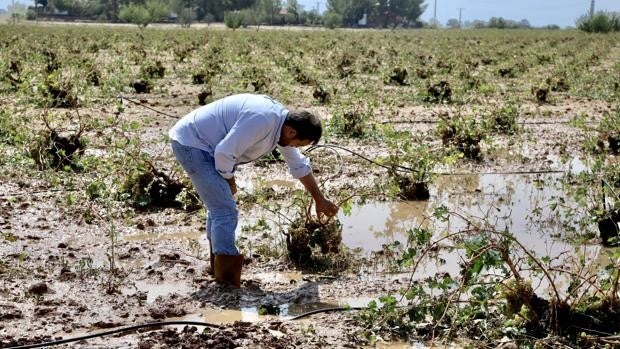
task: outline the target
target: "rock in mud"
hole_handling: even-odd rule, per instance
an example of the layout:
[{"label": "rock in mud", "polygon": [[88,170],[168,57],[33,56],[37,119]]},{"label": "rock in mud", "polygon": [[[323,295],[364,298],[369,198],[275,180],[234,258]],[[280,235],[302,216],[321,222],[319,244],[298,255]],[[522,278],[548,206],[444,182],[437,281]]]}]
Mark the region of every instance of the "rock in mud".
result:
[{"label": "rock in mud", "polygon": [[55,311],[57,309],[54,307],[36,307],[34,311],[34,314],[39,317],[41,317],[51,313]]},{"label": "rock in mud", "polygon": [[31,285],[28,290],[29,293],[37,295],[41,295],[50,292],[50,290],[45,282],[41,282]]},{"label": "rock in mud", "polygon": [[[154,319],[163,319],[171,317],[180,317],[186,315],[187,311],[183,307],[183,306],[176,303],[182,303],[181,300],[176,299],[176,301],[170,300],[163,302],[158,302],[150,307],[148,310],[150,316]],[[157,301],[161,300],[158,297]]]},{"label": "rock in mud", "polygon": [[22,311],[20,310],[16,307],[12,305],[4,304],[0,304],[0,321],[5,320],[21,319],[23,316]]},{"label": "rock in mud", "polygon": [[92,328],[101,329],[106,329],[118,327],[122,326],[123,324],[111,320],[107,320],[105,321],[99,321],[92,324],[91,325]]}]

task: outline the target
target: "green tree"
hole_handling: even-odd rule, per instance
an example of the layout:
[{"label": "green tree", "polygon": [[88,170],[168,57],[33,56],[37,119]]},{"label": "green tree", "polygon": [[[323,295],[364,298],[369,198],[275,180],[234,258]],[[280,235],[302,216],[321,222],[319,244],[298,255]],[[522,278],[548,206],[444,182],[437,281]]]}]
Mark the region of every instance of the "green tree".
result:
[{"label": "green tree", "polygon": [[287,7],[288,13],[294,16],[295,18],[295,23],[299,25],[300,8],[299,4],[297,0],[287,0]]},{"label": "green tree", "polygon": [[207,15],[217,21],[222,21],[226,12],[231,11],[235,11],[249,8],[253,6],[257,3],[257,0],[195,0],[195,5],[196,19],[201,20],[207,18]]},{"label": "green tree", "polygon": [[378,17],[383,19],[383,27],[402,25],[410,25],[415,23],[427,7],[423,4],[425,0],[378,0],[376,4],[376,11],[375,13]]},{"label": "green tree", "polygon": [[602,33],[606,33],[614,31],[620,31],[620,13],[611,13],[600,11],[591,16],[584,15],[580,17],[577,21],[577,25],[578,29],[588,32]]},{"label": "green tree", "polygon": [[369,16],[369,25],[379,26],[383,27],[401,25],[411,25],[416,23],[426,8],[424,4],[424,0],[328,0],[327,4],[328,12],[332,12],[341,15],[345,25],[350,26],[355,26],[365,13]]},{"label": "green tree", "polygon": [[460,28],[460,24],[459,20],[455,18],[452,18],[448,20],[446,26],[453,29]]},{"label": "green tree", "polygon": [[189,0],[170,0],[170,4],[169,7],[172,12],[176,13],[177,17],[176,21],[185,27],[189,27],[196,14],[195,7],[196,7],[193,1]]},{"label": "green tree", "polygon": [[355,26],[365,13],[369,15],[372,12],[375,5],[372,0],[328,0],[327,5],[328,13],[335,13],[341,16],[343,24],[347,26]]},{"label": "green tree", "polygon": [[242,24],[244,20],[244,14],[239,11],[229,11],[224,14],[224,22],[227,27],[232,29],[234,30],[240,27]]},{"label": "green tree", "polygon": [[122,7],[119,13],[119,18],[123,21],[135,24],[141,27],[145,27],[149,24],[167,17],[169,14],[169,10],[167,4],[161,0],[149,0],[144,4],[130,4]]},{"label": "green tree", "polygon": [[257,10],[261,15],[262,20],[270,24],[274,24],[276,14],[280,11],[281,7],[281,2],[278,0],[258,0],[256,3]]},{"label": "green tree", "polygon": [[507,23],[505,19],[501,17],[494,17],[490,18],[488,25],[489,28],[492,28],[503,29],[507,27]]},{"label": "green tree", "polygon": [[332,29],[342,26],[343,22],[343,18],[341,14],[332,11],[325,13],[324,20],[324,25],[329,28]]}]

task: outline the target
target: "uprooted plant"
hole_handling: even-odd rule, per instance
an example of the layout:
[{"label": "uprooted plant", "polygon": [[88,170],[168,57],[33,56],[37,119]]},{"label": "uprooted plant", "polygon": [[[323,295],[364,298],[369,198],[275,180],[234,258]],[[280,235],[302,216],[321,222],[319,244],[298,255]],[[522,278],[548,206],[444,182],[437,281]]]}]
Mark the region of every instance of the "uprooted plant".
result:
[{"label": "uprooted plant", "polygon": [[42,170],[49,168],[56,169],[62,169],[69,168],[75,170],[79,168],[77,161],[84,152],[86,143],[82,136],[88,128],[87,124],[82,121],[79,114],[76,110],[78,121],[78,130],[74,132],[68,132],[57,127],[52,126],[48,116],[47,111],[42,114],[42,120],[45,127],[31,144],[29,151],[31,157],[35,162],[38,168]]},{"label": "uprooted plant", "polygon": [[388,148],[390,155],[380,160],[381,164],[385,166],[388,170],[388,174],[391,182],[398,190],[392,194],[404,200],[428,200],[430,196],[429,187],[433,180],[432,170],[439,161],[439,156],[420,140],[412,139],[410,132],[398,132],[389,126],[385,126],[383,130],[387,140]]},{"label": "uprooted plant", "polygon": [[518,126],[517,121],[519,113],[518,108],[515,104],[508,104],[492,112],[488,119],[489,127],[497,132],[502,134],[511,135],[515,134],[518,130]]},{"label": "uprooted plant", "polygon": [[[297,216],[290,223],[289,229],[285,234],[289,260],[298,266],[305,269],[322,272],[328,272],[336,274],[345,270],[350,267],[350,258],[346,249],[341,246],[342,238],[342,226],[338,219],[333,217],[325,217],[317,218],[313,212],[313,200],[302,192],[297,192],[292,205],[297,209]],[[341,202],[340,206],[346,203],[346,200]]]},{"label": "uprooted plant", "polygon": [[[620,256],[619,252],[608,251],[609,262],[599,268],[589,268],[583,257],[538,256],[507,231],[500,231],[481,225],[455,213],[451,213],[443,206],[434,211],[435,218],[446,220],[452,216],[465,220],[469,228],[432,240],[432,232],[423,228],[413,228],[408,233],[408,245],[398,263],[402,268],[411,268],[412,281],[399,299],[393,295],[382,297],[379,303],[373,302],[357,319],[367,327],[364,333],[368,338],[396,336],[405,339],[453,341],[457,338],[466,338],[486,346],[495,346],[502,342],[512,342],[524,347],[564,345],[584,347],[597,347],[606,343],[611,346],[620,345],[619,337],[613,334],[620,332],[620,304],[619,300]],[[439,263],[437,274],[422,280],[412,280],[423,263],[435,260],[442,261],[445,250],[449,253],[457,253],[461,261],[459,275],[443,272]],[[536,290],[534,284],[547,284],[547,292]],[[566,283],[566,289],[559,288]]]},{"label": "uprooted plant", "polygon": [[426,102],[435,103],[450,103],[452,100],[452,90],[449,81],[440,81],[440,82],[428,86],[424,99]]},{"label": "uprooted plant", "polygon": [[351,106],[345,105],[335,110],[331,119],[330,120],[330,128],[334,130],[336,134],[337,134],[353,138],[363,138],[369,131],[370,126],[369,125],[373,115],[373,105],[364,106],[363,104],[357,104],[359,105]]},{"label": "uprooted plant", "polygon": [[599,231],[599,235],[601,243],[606,246],[620,246],[620,164],[614,163],[604,165],[600,172],[600,187],[594,192],[594,196],[596,205],[590,210],[592,218],[596,223]]},{"label": "uprooted plant", "polygon": [[438,124],[437,131],[441,137],[443,145],[453,147],[458,151],[464,154],[468,159],[481,160],[481,149],[480,142],[486,138],[486,131],[483,124],[471,116],[456,115],[452,117],[447,117],[440,114],[440,121]]},{"label": "uprooted plant", "polygon": [[620,108],[617,108],[614,112],[608,113],[604,116],[599,126],[599,138],[601,141],[601,148],[605,148],[605,144],[606,142],[610,153],[617,156],[620,152]]},{"label": "uprooted plant", "polygon": [[188,210],[192,210],[200,207],[200,201],[196,193],[184,183],[160,170],[156,169],[154,165],[147,161],[131,170],[127,174],[119,193],[121,199],[129,202],[136,208],[145,209],[153,207],[165,207],[182,208]]}]

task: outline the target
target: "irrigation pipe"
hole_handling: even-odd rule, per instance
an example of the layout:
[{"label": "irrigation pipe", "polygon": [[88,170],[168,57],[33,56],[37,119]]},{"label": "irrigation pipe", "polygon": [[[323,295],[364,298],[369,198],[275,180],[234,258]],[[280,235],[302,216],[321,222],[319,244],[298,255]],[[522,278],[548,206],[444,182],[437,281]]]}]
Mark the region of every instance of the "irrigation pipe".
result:
[{"label": "irrigation pipe", "polygon": [[[342,146],[331,144],[323,144],[309,147],[304,153],[305,154],[309,153],[319,148],[327,148],[332,150],[337,149],[345,151],[368,162],[383,168],[390,170],[394,168],[401,171],[418,172],[420,170],[400,165],[396,165],[392,167],[382,164],[359,153]],[[529,171],[513,171],[491,172],[480,172],[476,173],[460,172],[431,172],[431,174],[442,176],[458,176],[481,175],[508,175],[513,174],[517,175],[538,174],[543,174],[564,173],[567,171],[559,170],[531,170]],[[119,94],[118,98],[125,100],[153,111],[160,114],[173,118],[178,119],[178,116],[166,113],[150,107],[144,104]],[[5,194],[0,194],[0,198],[21,196],[56,191],[62,191],[64,190],[40,190],[42,191]],[[75,191],[75,189],[66,189],[65,191]],[[342,171],[342,166],[339,170],[339,175]]]},{"label": "irrigation pipe", "polygon": [[[564,173],[567,171],[561,170],[533,170],[528,171],[513,171],[491,172],[470,173],[464,172],[430,172],[433,174],[443,176],[454,176],[477,175],[496,175],[519,174],[541,174]],[[348,148],[333,144],[325,144],[321,145],[315,145],[307,149],[304,153],[308,153],[318,148],[336,148],[351,153],[351,154],[371,163],[386,169],[392,169],[392,167],[382,164],[361,154],[349,149]],[[400,170],[416,172],[419,172],[419,170],[400,165],[396,165],[395,168]]]},{"label": "irrigation pipe", "polygon": [[138,105],[155,112],[159,114],[167,116],[172,118],[179,119],[179,117],[165,112],[160,111],[156,109],[134,100],[126,97],[122,95],[119,95],[118,98],[122,99],[120,100],[125,100],[134,104]]},{"label": "irrigation pipe", "polygon": [[[477,173],[432,173],[438,175],[451,175],[455,176],[460,175],[472,175],[476,174],[483,175],[493,175],[516,174],[535,174],[558,173],[563,173],[567,171],[551,170],[540,170],[538,171],[517,171],[499,172]],[[334,148],[346,151],[367,161],[381,167],[388,169],[392,169],[392,167],[381,164],[376,161],[366,157],[345,147],[333,144],[327,144],[323,145],[315,145],[307,149],[304,153],[308,153],[318,148],[324,147],[325,148]],[[121,95],[118,96],[120,98],[158,113],[169,117],[178,119],[180,117],[169,114],[150,107],[144,104]],[[419,170],[400,165],[397,165],[393,167],[400,170],[415,172],[419,172]]]},{"label": "irrigation pipe", "polygon": [[[117,334],[127,335],[130,331],[134,331],[142,328],[159,327],[173,325],[203,326],[220,329],[226,328],[226,326],[204,322],[192,321],[158,321],[122,327],[107,331],[81,336],[63,339],[54,341],[16,346],[5,348],[8,349],[19,349],[38,348],[54,346],[74,342]],[[295,321],[315,314],[338,311],[357,310],[367,309],[364,307],[333,307],[329,308],[319,309],[311,311],[286,319],[284,321]]]},{"label": "irrigation pipe", "polygon": [[[433,120],[423,119],[421,120],[395,120],[391,121],[391,120],[385,121],[379,122],[384,125],[389,124],[436,124],[440,122],[439,120]],[[527,125],[548,125],[565,124],[569,124],[574,121],[568,120],[562,120],[560,121],[517,121],[516,124]],[[598,121],[584,121],[585,124],[594,124],[599,123]]]}]

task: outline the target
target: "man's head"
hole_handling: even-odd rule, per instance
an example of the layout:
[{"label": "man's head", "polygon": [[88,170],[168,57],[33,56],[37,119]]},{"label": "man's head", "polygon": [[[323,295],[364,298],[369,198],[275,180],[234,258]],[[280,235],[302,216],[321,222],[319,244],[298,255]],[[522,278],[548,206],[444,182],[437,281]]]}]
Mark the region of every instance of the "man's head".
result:
[{"label": "man's head", "polygon": [[282,146],[291,146],[296,147],[305,146],[310,144],[314,145],[318,143],[322,135],[322,126],[319,118],[315,115],[307,111],[289,111],[283,126],[278,144]]}]

